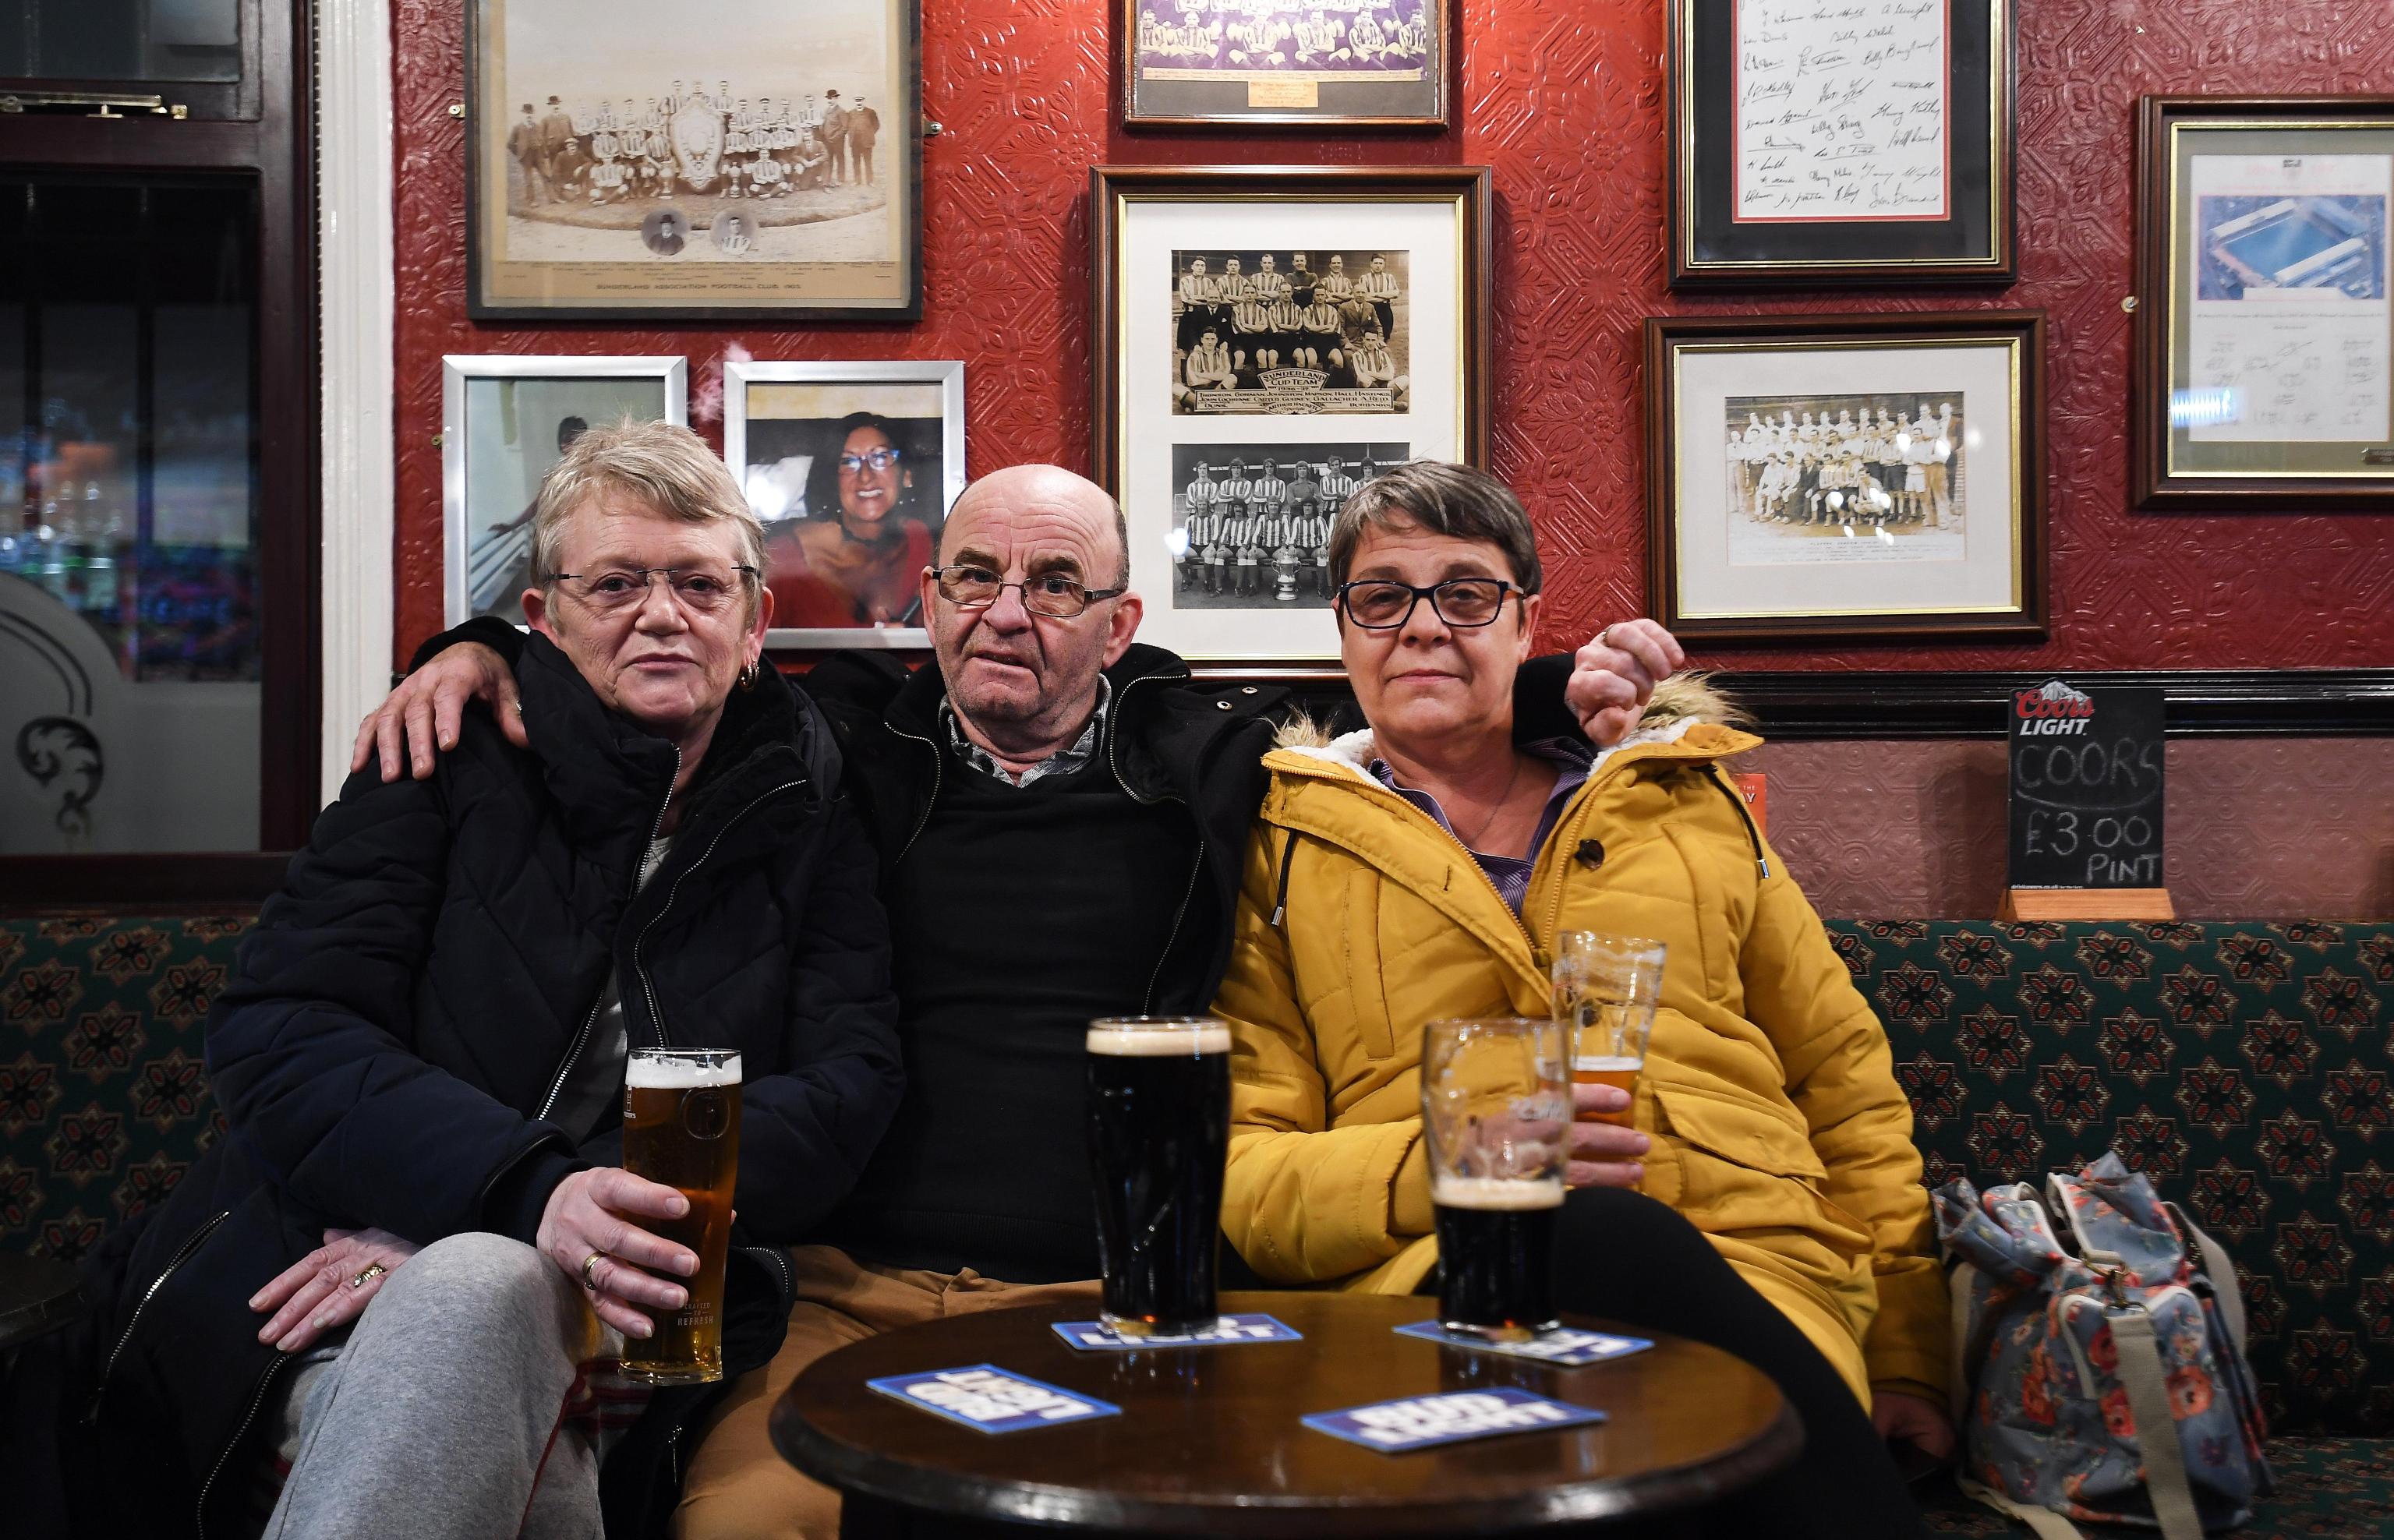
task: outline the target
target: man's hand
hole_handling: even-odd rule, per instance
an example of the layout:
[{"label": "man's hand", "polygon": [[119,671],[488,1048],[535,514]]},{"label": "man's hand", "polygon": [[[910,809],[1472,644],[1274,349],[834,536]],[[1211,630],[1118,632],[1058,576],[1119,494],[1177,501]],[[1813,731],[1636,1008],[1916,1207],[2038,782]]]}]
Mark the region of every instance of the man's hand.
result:
[{"label": "man's hand", "polygon": [[[1630,1127],[1605,1123],[1574,1121],[1571,1129],[1571,1158],[1566,1176],[1570,1187],[1605,1186],[1635,1188],[1645,1171],[1639,1158],[1651,1148],[1650,1137]],[[1629,1108],[1631,1096],[1616,1086],[1575,1085],[1572,1088],[1575,1116],[1598,1112],[1617,1113]]]},{"label": "man's hand", "polygon": [[325,1231],[323,1245],[274,1278],[248,1302],[255,1312],[273,1312],[257,1338],[286,1353],[297,1353],[326,1333],[357,1318],[378,1291],[384,1281],[420,1248],[381,1229]]},{"label": "man's hand", "polygon": [[387,783],[400,778],[403,756],[416,780],[432,775],[437,753],[455,747],[463,711],[469,699],[488,703],[506,739],[520,748],[531,747],[521,721],[520,693],[511,671],[497,652],[478,641],[452,645],[401,682],[386,701],[362,721],[353,747],[350,772],[362,770],[379,753],[382,779]]},{"label": "man's hand", "polygon": [[679,1191],[612,1167],[576,1172],[559,1184],[547,1202],[536,1236],[537,1248],[578,1285],[589,1290],[593,1310],[602,1321],[630,1337],[646,1338],[654,1333],[651,1320],[638,1306],[676,1311],[687,1305],[687,1290],[654,1274],[694,1275],[700,1260],[693,1252],[639,1228],[625,1217],[679,1218],[688,1212],[689,1203]]},{"label": "man's hand", "polygon": [[1940,1461],[1951,1461],[1956,1449],[1954,1432],[1943,1408],[1919,1397],[1898,1391],[1874,1391],[1872,1415],[1874,1426],[1884,1440],[1910,1441],[1926,1454]]},{"label": "man's hand", "polygon": [[1573,669],[1564,695],[1591,741],[1600,748],[1611,747],[1629,735],[1658,682],[1685,665],[1685,652],[1671,634],[1655,621],[1642,618],[1611,624],[1575,654]]}]

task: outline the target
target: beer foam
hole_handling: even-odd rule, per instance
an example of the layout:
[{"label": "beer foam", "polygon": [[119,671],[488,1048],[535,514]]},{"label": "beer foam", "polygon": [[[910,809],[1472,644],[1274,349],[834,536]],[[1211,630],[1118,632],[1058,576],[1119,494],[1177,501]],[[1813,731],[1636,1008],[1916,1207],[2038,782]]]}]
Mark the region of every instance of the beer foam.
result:
[{"label": "beer foam", "polygon": [[1515,1178],[1467,1178],[1438,1176],[1432,1180],[1433,1204],[1446,1207],[1480,1211],[1529,1211],[1560,1206],[1566,1191],[1560,1180]]},{"label": "beer foam", "polygon": [[1609,1057],[1590,1056],[1574,1058],[1572,1067],[1574,1073],[1626,1072],[1634,1073],[1642,1070],[1643,1059],[1628,1057]]},{"label": "beer foam", "polygon": [[1086,1033],[1086,1049],[1090,1054],[1128,1057],[1158,1057],[1229,1053],[1231,1044],[1229,1027],[1221,1022],[1208,1021],[1165,1026],[1125,1027],[1092,1026]]},{"label": "beer foam", "polygon": [[719,1063],[700,1063],[689,1060],[644,1058],[635,1053],[626,1063],[626,1087],[637,1089],[689,1089],[712,1086],[738,1086],[742,1082],[742,1060],[737,1054]]}]

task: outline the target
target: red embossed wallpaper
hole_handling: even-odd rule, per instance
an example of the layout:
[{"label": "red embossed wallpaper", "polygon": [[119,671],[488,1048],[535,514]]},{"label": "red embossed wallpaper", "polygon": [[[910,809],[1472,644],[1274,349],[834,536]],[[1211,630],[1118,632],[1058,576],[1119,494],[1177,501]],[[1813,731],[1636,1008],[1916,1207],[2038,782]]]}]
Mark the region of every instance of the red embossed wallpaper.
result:
[{"label": "red embossed wallpaper", "polygon": [[2009,289],[1822,298],[1675,299],[1665,292],[1664,20],[1662,0],[1463,0],[1456,126],[1440,135],[1129,135],[1119,129],[1113,0],[924,0],[925,110],[947,130],[926,146],[925,320],[798,331],[476,325],[466,321],[463,194],[463,0],[398,0],[395,20],[399,432],[397,657],[441,625],[440,357],[446,352],[685,353],[695,407],[717,384],[728,343],[762,359],[914,357],[966,360],[970,470],[1034,459],[1089,466],[1085,179],[1091,164],[1458,162],[1493,165],[1496,192],[1494,465],[1532,507],[1549,560],[1553,640],[1584,637],[1604,621],[1645,611],[1640,321],[1651,313],[1948,307],[2044,308],[2049,311],[2053,635],[2046,646],[1718,650],[1704,663],[1762,668],[2295,667],[2394,665],[2394,518],[2375,516],[2142,516],[2126,512],[2125,407],[2134,99],[2142,92],[2394,91],[2394,36],[2380,5],[2354,0],[2041,0],[2019,7],[2019,282]]}]

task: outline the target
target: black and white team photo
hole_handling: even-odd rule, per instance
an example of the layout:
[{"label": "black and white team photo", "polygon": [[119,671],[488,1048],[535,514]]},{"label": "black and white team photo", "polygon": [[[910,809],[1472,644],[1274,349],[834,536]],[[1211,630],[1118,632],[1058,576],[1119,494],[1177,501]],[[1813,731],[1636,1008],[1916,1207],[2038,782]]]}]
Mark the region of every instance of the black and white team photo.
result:
[{"label": "black and white team photo", "polygon": [[1326,609],[1331,601],[1328,561],[1330,526],[1337,509],[1357,486],[1412,456],[1406,442],[1178,445],[1174,450],[1174,498],[1169,546],[1174,559],[1173,606],[1183,609]]},{"label": "black and white team photo", "polygon": [[1175,251],[1172,309],[1173,411],[1182,415],[1259,413],[1307,415],[1402,413],[1409,401],[1408,253],[1398,251],[1217,250]]},{"label": "black and white team photo", "polygon": [[1723,458],[1730,561],[1743,564],[1833,559],[1955,559],[1964,552],[1966,429],[1960,391],[1929,395],[1862,394],[1822,397],[1730,397],[1726,401]]}]

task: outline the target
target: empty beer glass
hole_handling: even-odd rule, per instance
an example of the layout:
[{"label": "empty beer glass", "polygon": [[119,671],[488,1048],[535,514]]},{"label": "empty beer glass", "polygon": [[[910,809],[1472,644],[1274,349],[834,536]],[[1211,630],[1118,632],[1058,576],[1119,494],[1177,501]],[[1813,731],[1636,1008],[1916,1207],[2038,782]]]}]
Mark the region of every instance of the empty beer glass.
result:
[{"label": "empty beer glass", "polygon": [[[1558,936],[1552,975],[1554,1016],[1568,1034],[1573,1083],[1612,1085],[1633,1097],[1642,1069],[1658,1002],[1666,950],[1664,942],[1577,930]],[[1628,1125],[1633,1122],[1634,1105],[1614,1112],[1585,1112],[1582,1120]]]},{"label": "empty beer glass", "polygon": [[1557,1324],[1552,1279],[1553,1231],[1564,1196],[1571,1099],[1561,1028],[1550,1020],[1436,1020],[1426,1026],[1421,1074],[1423,1112],[1440,1265],[1440,1321],[1447,1329],[1500,1340],[1523,1340]]},{"label": "empty beer glass", "polygon": [[680,1219],[641,1218],[640,1227],[694,1252],[701,1260],[697,1273],[686,1281],[688,1302],[678,1312],[649,1309],[656,1330],[649,1338],[626,1340],[621,1369],[627,1377],[656,1385],[712,1382],[722,1378],[723,1290],[737,1168],[741,1104],[741,1054],[731,1050],[633,1048],[627,1058],[625,1099],[624,1166],[634,1175],[679,1190],[690,1204]]}]

